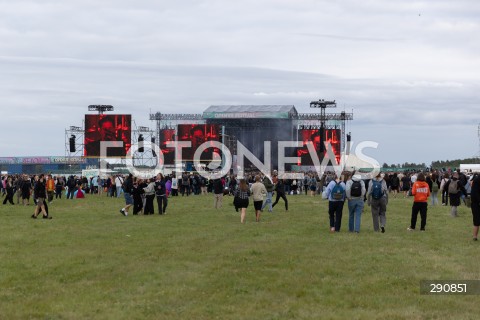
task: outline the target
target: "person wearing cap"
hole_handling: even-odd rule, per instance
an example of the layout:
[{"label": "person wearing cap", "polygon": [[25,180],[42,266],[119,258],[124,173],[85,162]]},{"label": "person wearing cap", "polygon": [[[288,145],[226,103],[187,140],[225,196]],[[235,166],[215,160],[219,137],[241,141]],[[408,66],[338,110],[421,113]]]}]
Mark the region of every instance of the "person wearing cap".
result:
[{"label": "person wearing cap", "polygon": [[[361,175],[355,173],[350,180],[349,178],[346,183],[346,196],[348,200],[349,220],[349,232],[354,232],[359,233],[360,229],[361,221],[361,217],[364,206],[364,197],[366,193],[366,189],[364,181],[361,179]],[[353,195],[352,192],[352,185],[353,187]],[[360,187],[360,190],[357,188]]]}]

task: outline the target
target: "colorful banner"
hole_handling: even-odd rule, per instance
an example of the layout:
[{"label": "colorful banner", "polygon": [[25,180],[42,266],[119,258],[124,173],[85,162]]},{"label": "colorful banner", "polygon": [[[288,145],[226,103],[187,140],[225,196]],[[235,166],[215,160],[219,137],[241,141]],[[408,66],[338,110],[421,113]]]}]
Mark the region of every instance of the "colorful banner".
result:
[{"label": "colorful banner", "polygon": [[24,165],[33,164],[83,164],[87,163],[87,159],[80,157],[71,157],[53,156],[48,157],[0,157],[0,164],[26,164]]}]

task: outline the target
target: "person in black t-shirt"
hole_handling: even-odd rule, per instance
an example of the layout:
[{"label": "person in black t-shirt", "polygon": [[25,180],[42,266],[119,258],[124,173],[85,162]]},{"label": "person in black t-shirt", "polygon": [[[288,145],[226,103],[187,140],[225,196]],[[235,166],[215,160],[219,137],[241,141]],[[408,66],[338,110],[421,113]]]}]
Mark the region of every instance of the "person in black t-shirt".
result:
[{"label": "person in black t-shirt", "polygon": [[480,174],[475,174],[471,182],[472,183],[471,192],[471,207],[473,218],[473,240],[477,242],[480,223]]}]

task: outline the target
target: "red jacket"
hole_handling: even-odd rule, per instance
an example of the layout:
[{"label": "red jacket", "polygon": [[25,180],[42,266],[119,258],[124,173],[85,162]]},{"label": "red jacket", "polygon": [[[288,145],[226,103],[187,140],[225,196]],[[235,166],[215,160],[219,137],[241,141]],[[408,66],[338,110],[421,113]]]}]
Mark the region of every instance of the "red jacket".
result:
[{"label": "red jacket", "polygon": [[414,202],[427,202],[429,197],[430,193],[429,185],[424,181],[416,181],[413,186],[412,190],[412,194],[414,197]]}]

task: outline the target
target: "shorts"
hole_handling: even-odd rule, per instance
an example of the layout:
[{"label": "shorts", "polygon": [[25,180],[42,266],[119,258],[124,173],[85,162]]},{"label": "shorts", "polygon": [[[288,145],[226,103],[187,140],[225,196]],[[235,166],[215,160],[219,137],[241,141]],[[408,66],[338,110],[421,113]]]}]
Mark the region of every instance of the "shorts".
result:
[{"label": "shorts", "polygon": [[248,208],[249,204],[249,199],[241,199],[237,198],[236,203],[236,207],[239,208]]},{"label": "shorts", "polygon": [[480,226],[480,202],[473,202],[471,203],[471,207],[473,218],[473,225],[477,227]]},{"label": "shorts", "polygon": [[133,205],[133,199],[130,193],[124,193],[124,196],[126,205]]},{"label": "shorts", "polygon": [[41,197],[37,198],[37,206],[40,207],[45,204],[44,203],[45,198],[39,198]]},{"label": "shorts", "polygon": [[314,185],[310,186],[310,190],[312,191],[316,191],[316,186],[312,186]]},{"label": "shorts", "polygon": [[254,201],[254,206],[255,210],[261,210],[263,203],[263,201]]}]

